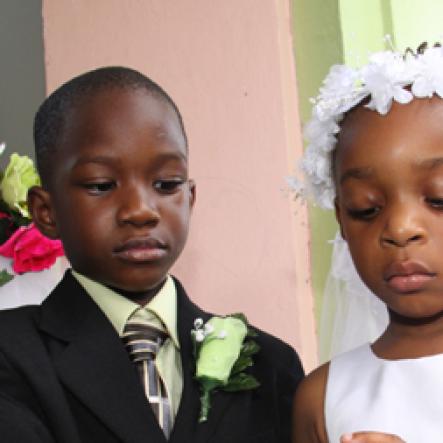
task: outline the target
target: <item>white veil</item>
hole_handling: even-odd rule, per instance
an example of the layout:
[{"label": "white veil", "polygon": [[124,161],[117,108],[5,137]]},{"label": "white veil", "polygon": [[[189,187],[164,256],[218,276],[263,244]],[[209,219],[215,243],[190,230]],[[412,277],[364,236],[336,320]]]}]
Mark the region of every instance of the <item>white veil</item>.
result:
[{"label": "white veil", "polygon": [[388,314],[385,306],[364,284],[358,275],[351,258],[347,244],[338,232],[333,243],[333,251],[330,271],[325,287],[319,331],[319,349],[321,362],[328,361],[334,356],[367,342],[373,342],[384,330],[388,322]]}]

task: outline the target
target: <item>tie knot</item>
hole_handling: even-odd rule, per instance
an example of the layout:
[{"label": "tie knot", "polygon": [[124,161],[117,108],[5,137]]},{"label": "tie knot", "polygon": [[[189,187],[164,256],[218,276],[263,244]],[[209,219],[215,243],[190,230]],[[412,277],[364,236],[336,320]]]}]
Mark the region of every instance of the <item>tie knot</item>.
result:
[{"label": "tie knot", "polygon": [[146,360],[154,360],[158,351],[168,336],[166,332],[150,325],[137,321],[133,321],[129,320],[125,325],[122,337],[123,342],[128,353],[132,361],[135,362]]}]

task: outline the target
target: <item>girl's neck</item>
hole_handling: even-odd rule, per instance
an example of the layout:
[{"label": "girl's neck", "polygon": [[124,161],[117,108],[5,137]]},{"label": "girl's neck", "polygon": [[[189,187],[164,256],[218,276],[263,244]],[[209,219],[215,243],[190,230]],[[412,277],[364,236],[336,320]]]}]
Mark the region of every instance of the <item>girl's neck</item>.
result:
[{"label": "girl's neck", "polygon": [[382,358],[389,359],[395,359],[416,358],[443,353],[443,312],[433,317],[422,319],[410,319],[402,317],[391,311],[389,324],[386,330],[378,340],[373,344],[372,348],[375,354]]}]

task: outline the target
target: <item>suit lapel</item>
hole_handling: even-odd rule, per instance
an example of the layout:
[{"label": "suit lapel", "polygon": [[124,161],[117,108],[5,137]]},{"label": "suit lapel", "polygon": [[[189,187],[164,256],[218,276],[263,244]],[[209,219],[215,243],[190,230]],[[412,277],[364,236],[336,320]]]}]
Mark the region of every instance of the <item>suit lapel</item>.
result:
[{"label": "suit lapel", "polygon": [[180,283],[176,281],[178,305],[178,333],[180,343],[184,385],[182,397],[170,441],[172,443],[193,441],[191,442],[203,442],[210,441],[212,436],[216,430],[221,418],[231,404],[234,395],[221,392],[215,393],[211,399],[211,408],[207,422],[203,423],[198,423],[198,419],[200,410],[200,388],[198,382],[194,379],[195,371],[195,358],[193,352],[193,346],[191,338],[191,331],[194,326],[194,322],[196,318],[202,318],[204,322],[210,319],[212,315],[203,311],[190,301]]},{"label": "suit lapel", "polygon": [[41,329],[66,343],[53,352],[54,365],[64,385],[114,433],[124,442],[131,443],[143,442],[164,443],[166,440],[144,395],[134,369],[115,330],[101,311],[68,271],[60,284],[42,305]]}]

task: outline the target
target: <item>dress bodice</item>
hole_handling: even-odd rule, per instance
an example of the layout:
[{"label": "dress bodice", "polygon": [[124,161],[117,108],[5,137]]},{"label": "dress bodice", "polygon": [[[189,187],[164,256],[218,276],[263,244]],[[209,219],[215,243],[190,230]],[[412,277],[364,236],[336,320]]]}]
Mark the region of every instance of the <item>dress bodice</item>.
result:
[{"label": "dress bodice", "polygon": [[443,354],[414,359],[386,360],[376,357],[368,343],[353,350],[336,357],[331,361],[326,389],[325,406],[325,418],[327,431],[330,443],[338,443],[341,434],[367,430],[396,434],[408,443],[441,443],[443,439]]}]

